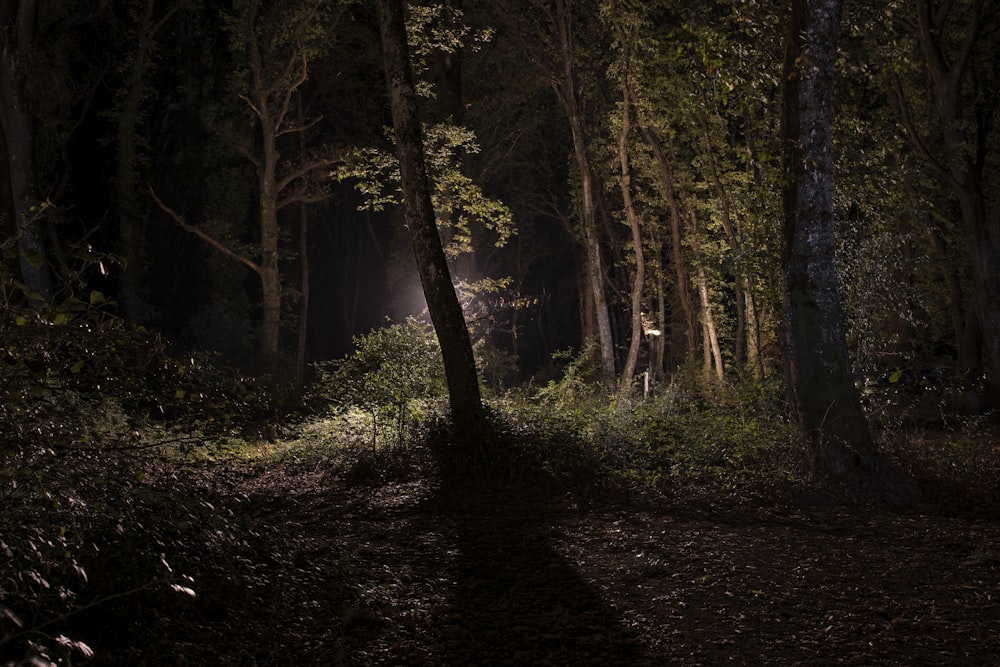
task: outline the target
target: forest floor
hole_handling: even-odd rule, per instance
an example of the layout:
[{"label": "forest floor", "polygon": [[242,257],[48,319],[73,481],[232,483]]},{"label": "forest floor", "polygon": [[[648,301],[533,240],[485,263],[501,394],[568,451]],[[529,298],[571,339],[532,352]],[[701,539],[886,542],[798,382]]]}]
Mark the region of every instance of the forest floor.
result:
[{"label": "forest floor", "polygon": [[[564,492],[488,487],[447,491],[427,479],[353,474],[323,458],[298,457],[293,450],[282,456],[195,464],[181,475],[188,492],[206,497],[243,535],[241,551],[223,555],[225,580],[195,574],[193,609],[165,613],[160,623],[156,665],[1000,665],[1000,519],[943,512],[848,506],[814,494],[807,500],[746,503],[712,492],[630,500],[624,497],[580,498]],[[117,664],[151,664],[139,651],[116,654]]]}]

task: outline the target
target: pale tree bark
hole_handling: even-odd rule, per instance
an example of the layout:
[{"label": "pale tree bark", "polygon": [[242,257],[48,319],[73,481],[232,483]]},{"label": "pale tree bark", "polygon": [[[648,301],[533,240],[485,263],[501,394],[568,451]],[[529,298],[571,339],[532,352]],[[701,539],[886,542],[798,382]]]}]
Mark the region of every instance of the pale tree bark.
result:
[{"label": "pale tree bark", "polygon": [[693,300],[689,289],[690,281],[682,246],[682,214],[670,161],[660,140],[648,125],[642,123],[641,130],[652,151],[659,169],[661,186],[667,203],[671,229],[671,260],[674,270],[677,296],[683,314],[686,346],[685,357],[692,356],[697,348],[696,317]]},{"label": "pale tree bark", "polygon": [[[311,177],[341,160],[337,155],[314,157],[288,166],[281,161],[279,142],[284,136],[304,133],[317,124],[321,116],[305,122],[293,122],[289,117],[292,102],[308,75],[308,57],[301,40],[293,39],[293,47],[279,59],[263,55],[257,32],[259,2],[252,0],[245,17],[246,62],[250,75],[249,90],[239,96],[256,121],[260,141],[255,143],[237,129],[219,126],[212,129],[220,134],[253,166],[257,177],[259,233],[255,256],[248,256],[232,249],[225,242],[214,238],[156,199],[156,204],[183,228],[197,235],[219,251],[251,268],[260,279],[262,304],[260,359],[263,370],[275,377],[285,372],[279,365],[282,298],[282,279],[279,260],[281,233],[279,213],[290,205],[320,202],[330,196],[326,189],[314,185]],[[319,0],[311,2],[312,11],[287,28],[291,35],[297,38],[311,29],[310,18],[319,7]]]},{"label": "pale tree bark", "polygon": [[556,0],[554,17],[560,70],[552,79],[552,85],[564,107],[570,127],[573,144],[573,152],[581,184],[581,235],[585,249],[585,270],[594,312],[603,377],[607,385],[613,386],[616,374],[615,365],[614,342],[605,288],[605,277],[599,231],[597,223],[593,173],[590,163],[583,117],[579,108],[578,91],[575,68],[575,48],[572,21],[572,0]]},{"label": "pale tree bark", "polygon": [[877,466],[878,459],[852,376],[847,350],[838,276],[834,259],[833,146],[832,136],[834,65],[840,28],[841,0],[792,0],[783,73],[782,150],[785,186],[783,196],[785,274],[784,321],[786,374],[791,406],[811,453],[815,473],[839,479],[860,479]]},{"label": "pale tree bark", "polygon": [[708,382],[714,379],[720,382],[724,380],[725,372],[719,339],[711,300],[708,287],[708,281],[701,244],[700,231],[695,211],[687,207],[688,214],[691,226],[691,240],[697,285],[701,309],[701,316],[703,339],[703,366],[704,380]]},{"label": "pale tree bark", "polygon": [[33,121],[28,105],[26,86],[29,73],[38,7],[37,0],[6,0],[0,4],[0,29],[3,41],[0,51],[0,126],[5,136],[7,151],[6,156],[10,190],[13,206],[15,235],[22,280],[34,299],[49,300],[53,297],[53,282],[45,247],[42,225],[44,213],[36,194]]},{"label": "pale tree bark", "polygon": [[463,312],[455,291],[437,227],[431,196],[431,188],[425,166],[422,131],[419,118],[406,35],[403,0],[377,0],[375,4],[380,28],[387,86],[395,134],[407,226],[428,310],[442,351],[453,422],[460,434],[468,436],[478,429],[482,422],[483,408],[473,352]]},{"label": "pale tree bark", "polygon": [[635,265],[630,296],[630,342],[619,383],[619,391],[624,393],[630,389],[638,361],[640,348],[644,335],[642,318],[643,292],[645,284],[645,261],[640,221],[632,198],[631,169],[628,148],[628,144],[631,127],[631,115],[632,97],[628,72],[631,55],[631,36],[623,26],[617,25],[622,49],[622,80],[620,86],[622,95],[621,110],[621,126],[619,132],[617,149],[620,172],[620,179],[619,183],[631,237]]},{"label": "pale tree bark", "polygon": [[743,254],[741,236],[737,221],[732,213],[733,206],[729,193],[722,181],[715,149],[712,143],[708,115],[703,109],[698,118],[705,146],[705,153],[711,184],[714,189],[719,208],[719,216],[733,259],[735,271],[734,291],[737,319],[735,333],[734,353],[736,372],[742,375],[747,357],[747,303],[750,296],[749,284],[743,264]]}]

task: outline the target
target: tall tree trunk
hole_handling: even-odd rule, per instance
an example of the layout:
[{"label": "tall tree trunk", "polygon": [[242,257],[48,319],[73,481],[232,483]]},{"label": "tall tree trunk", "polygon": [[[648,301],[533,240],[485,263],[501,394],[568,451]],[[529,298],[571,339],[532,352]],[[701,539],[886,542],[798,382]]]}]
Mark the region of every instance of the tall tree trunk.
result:
[{"label": "tall tree trunk", "polygon": [[746,295],[749,290],[749,284],[743,264],[744,262],[739,230],[736,225],[732,213],[732,203],[728,192],[723,185],[719,170],[718,162],[712,142],[707,114],[702,110],[698,118],[702,132],[711,181],[719,206],[720,220],[733,258],[735,278],[734,283],[734,299],[737,315],[735,334],[734,353],[736,372],[742,374],[747,356],[747,324]]},{"label": "tall tree trunk", "polygon": [[[278,364],[282,291],[279,258],[279,241],[280,237],[278,220],[277,163],[279,158],[274,127],[271,123],[261,123],[263,152],[261,166],[258,171],[260,244],[260,274],[262,293],[261,359],[264,369],[274,375],[279,371]],[[266,100],[257,100],[264,103],[262,113],[267,116]]]},{"label": "tall tree trunk", "polygon": [[579,109],[574,59],[575,55],[572,25],[571,0],[556,0],[555,26],[562,68],[558,81],[553,81],[553,86],[566,111],[573,143],[573,152],[581,183],[581,234],[585,250],[585,271],[593,303],[603,378],[607,386],[615,386],[615,363],[614,342],[605,288],[605,277],[599,231],[597,224],[593,174],[588,157],[583,117]]},{"label": "tall tree trunk", "polygon": [[786,373],[791,405],[811,451],[815,473],[838,478],[860,478],[875,465],[877,457],[850,369],[834,252],[833,158],[832,139],[834,65],[840,28],[841,0],[792,0],[783,73],[782,146],[784,176],[785,332]]},{"label": "tall tree trunk", "polygon": [[703,358],[704,380],[709,383],[713,378],[721,383],[724,379],[725,372],[714,314],[708,288],[708,283],[696,213],[688,208],[688,214],[691,221],[691,238],[699,297],[701,306],[701,316],[703,332]]},{"label": "tall tree trunk", "polygon": [[299,250],[300,272],[300,295],[297,346],[295,375],[297,383],[301,384],[305,376],[306,358],[308,335],[310,288],[310,268],[308,250],[308,229],[309,223],[308,210],[305,203],[299,203]]},{"label": "tall tree trunk", "polygon": [[[631,319],[630,342],[618,389],[623,393],[630,388],[637,364],[641,343],[644,335],[642,319],[643,292],[645,283],[645,262],[640,222],[633,203],[631,188],[631,170],[628,152],[628,142],[631,126],[631,94],[626,73],[621,84],[622,94],[621,128],[619,134],[617,147],[620,170],[620,188],[631,235],[635,264],[630,297]],[[627,49],[624,58],[626,64],[624,68],[627,72],[629,55]]]},{"label": "tall tree trunk", "polygon": [[38,7],[36,0],[22,0],[18,3],[5,3],[9,15],[0,17],[3,43],[0,47],[0,124],[5,136],[7,148],[6,159],[15,218],[16,238],[22,281],[34,297],[47,302],[53,296],[53,284],[44,243],[44,236],[41,223],[45,214],[37,198],[35,184],[34,141],[33,125],[26,98],[26,86]]},{"label": "tall tree trunk", "polygon": [[[299,220],[299,252],[300,274],[300,293],[295,377],[297,383],[301,385],[305,377],[306,353],[308,338],[310,287],[310,273],[308,233],[309,221],[308,209],[305,202],[300,202],[298,206]],[[300,161],[306,162],[305,137],[300,132],[299,137],[299,147]],[[304,126],[305,120],[300,97],[297,101],[298,126]]]},{"label": "tall tree trunk", "polygon": [[396,150],[399,161],[406,221],[428,309],[442,350],[453,421],[459,432],[468,435],[480,425],[483,410],[474,357],[465,319],[454,288],[437,228],[423,152],[423,142],[409,57],[402,0],[376,0],[385,67],[387,86],[396,138]]},{"label": "tall tree trunk", "polygon": [[671,164],[659,139],[647,124],[641,124],[641,130],[652,150],[660,171],[661,182],[668,207],[671,227],[671,257],[674,268],[677,295],[683,314],[685,326],[685,337],[687,348],[685,356],[692,356],[696,349],[696,317],[692,298],[689,287],[690,283],[683,252],[680,206],[677,197]]}]

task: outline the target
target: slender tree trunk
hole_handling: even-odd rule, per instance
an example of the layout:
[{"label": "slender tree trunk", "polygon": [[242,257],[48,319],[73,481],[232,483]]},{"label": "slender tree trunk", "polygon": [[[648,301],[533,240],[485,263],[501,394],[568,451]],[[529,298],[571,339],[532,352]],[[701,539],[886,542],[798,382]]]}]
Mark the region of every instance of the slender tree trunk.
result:
[{"label": "slender tree trunk", "polygon": [[786,373],[791,405],[811,452],[815,472],[837,478],[860,478],[875,465],[877,457],[850,369],[834,253],[833,158],[832,135],[834,62],[836,57],[841,9],[840,0],[792,0],[792,10],[788,28],[784,69],[782,144],[785,185],[784,193],[785,313]]},{"label": "slender tree trunk", "polygon": [[689,286],[690,282],[683,253],[680,206],[677,197],[672,168],[663,146],[650,128],[643,123],[641,130],[652,150],[660,171],[661,182],[670,215],[672,263],[674,267],[677,296],[683,313],[687,348],[685,356],[694,355],[696,348],[696,315]]},{"label": "slender tree trunk", "polygon": [[[642,300],[645,283],[645,262],[640,222],[633,203],[631,189],[631,171],[628,150],[628,140],[631,127],[631,96],[627,75],[622,84],[622,103],[621,126],[617,146],[620,169],[620,187],[631,235],[635,264],[630,297],[631,319],[630,342],[618,389],[625,393],[631,386],[632,378],[635,373],[641,344],[644,335],[642,320]],[[626,53],[626,64],[629,57]]]},{"label": "slender tree trunk", "polygon": [[376,0],[388,90],[396,139],[396,151],[399,160],[406,221],[428,309],[441,347],[449,393],[453,421],[459,432],[467,436],[477,429],[481,421],[483,411],[474,357],[464,316],[453,285],[436,224],[424,159],[422,134],[408,51],[402,0]]},{"label": "slender tree trunk", "polygon": [[275,374],[279,371],[278,364],[282,291],[279,258],[279,234],[276,172],[279,156],[277,151],[275,134],[270,124],[262,123],[263,155],[262,167],[259,171],[260,261],[260,273],[262,293],[262,321],[261,354],[262,364],[267,372]]},{"label": "slender tree trunk", "polygon": [[688,210],[691,221],[691,239],[693,250],[698,290],[701,306],[701,315],[703,331],[703,367],[706,382],[714,379],[720,382],[724,380],[725,373],[716,324],[708,287],[707,275],[705,269],[700,237],[695,211]]},{"label": "slender tree trunk", "polygon": [[735,271],[734,288],[734,301],[737,313],[734,350],[736,372],[742,374],[746,362],[747,328],[746,295],[748,291],[748,283],[743,265],[743,256],[739,230],[736,225],[732,213],[732,202],[719,174],[718,162],[712,144],[707,115],[703,110],[698,119],[701,126],[711,181],[719,206],[720,219],[733,259]]},{"label": "slender tree trunk", "polygon": [[588,157],[583,119],[578,105],[574,58],[571,0],[556,0],[556,29],[562,68],[560,81],[552,83],[565,108],[571,132],[574,156],[581,181],[581,234],[585,250],[585,267],[587,280],[593,303],[602,370],[605,383],[613,387],[615,380],[615,365],[614,342],[605,289],[605,271],[603,264],[599,230],[597,226],[593,176]]},{"label": "slender tree trunk", "polygon": [[310,267],[308,249],[308,231],[309,221],[307,204],[299,203],[299,248],[300,270],[300,295],[296,363],[296,381],[300,384],[304,381],[305,373],[308,336],[310,288]]},{"label": "slender tree trunk", "polygon": [[24,284],[34,297],[47,301],[53,297],[53,284],[45,247],[42,221],[45,214],[36,196],[33,129],[25,91],[38,6],[36,0],[23,0],[12,7],[8,4],[10,15],[0,17],[6,23],[1,26],[3,43],[0,47],[0,123],[6,139],[7,151],[6,157],[15,217],[16,237],[21,274]]},{"label": "slender tree trunk", "polygon": [[[308,336],[310,288],[310,273],[308,233],[309,221],[308,209],[305,202],[300,202],[298,206],[299,218],[299,252],[300,274],[300,293],[295,377],[297,382],[300,386],[305,378],[306,355]],[[298,97],[296,105],[299,127],[304,126],[306,121],[304,116],[301,97]],[[305,136],[299,132],[299,156],[302,163],[306,162]]]}]

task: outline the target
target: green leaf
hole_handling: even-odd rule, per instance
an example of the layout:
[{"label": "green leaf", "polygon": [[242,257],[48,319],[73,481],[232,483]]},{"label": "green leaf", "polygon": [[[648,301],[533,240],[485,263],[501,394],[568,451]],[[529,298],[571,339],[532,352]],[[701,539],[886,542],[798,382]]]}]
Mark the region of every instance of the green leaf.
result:
[{"label": "green leaf", "polygon": [[892,384],[898,383],[903,375],[904,371],[901,369],[897,369],[890,374],[889,378],[889,382]]},{"label": "green leaf", "polygon": [[70,369],[72,374],[78,374],[82,370],[85,365],[86,361],[84,360],[78,360],[72,365]]},{"label": "green leaf", "polygon": [[106,299],[103,293],[97,290],[93,290],[90,294],[90,305],[94,306],[106,303]]},{"label": "green leaf", "polygon": [[26,326],[28,321],[27,317],[23,315],[18,315],[15,319],[15,324],[20,327]]},{"label": "green leaf", "polygon": [[186,393],[185,390],[181,389],[176,389],[174,397],[178,400],[182,400],[186,397]]},{"label": "green leaf", "polygon": [[64,313],[57,313],[52,323],[57,326],[61,326],[67,324],[70,318]]},{"label": "green leaf", "polygon": [[43,259],[42,255],[35,251],[30,249],[22,249],[22,258],[33,268],[38,269],[42,267],[43,263]]}]

